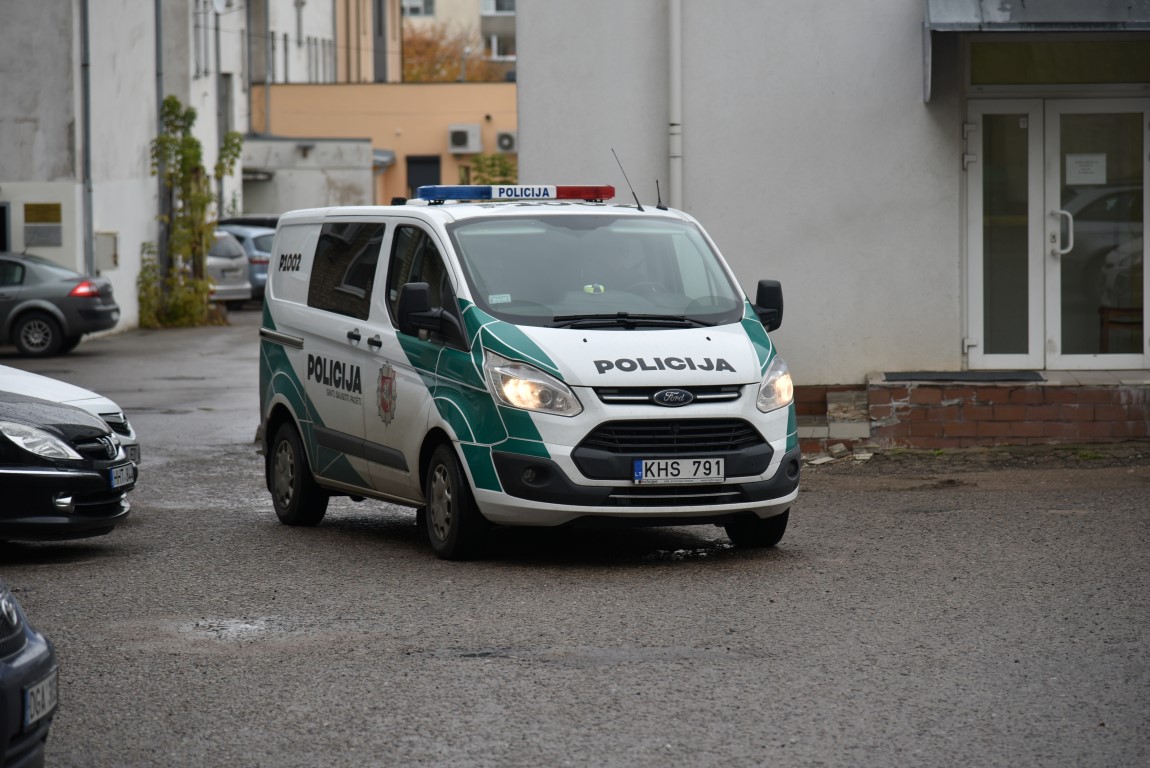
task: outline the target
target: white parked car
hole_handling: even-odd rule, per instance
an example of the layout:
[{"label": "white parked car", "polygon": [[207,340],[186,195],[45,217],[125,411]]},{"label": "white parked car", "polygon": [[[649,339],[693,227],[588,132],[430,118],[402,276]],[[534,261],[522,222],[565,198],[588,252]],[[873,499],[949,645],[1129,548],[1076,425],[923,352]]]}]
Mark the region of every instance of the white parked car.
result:
[{"label": "white parked car", "polygon": [[141,457],[140,443],[131,425],[118,405],[111,400],[96,393],[68,383],[11,367],[0,365],[0,390],[70,405],[82,409],[106,422],[121,443],[127,456],[138,465]]}]

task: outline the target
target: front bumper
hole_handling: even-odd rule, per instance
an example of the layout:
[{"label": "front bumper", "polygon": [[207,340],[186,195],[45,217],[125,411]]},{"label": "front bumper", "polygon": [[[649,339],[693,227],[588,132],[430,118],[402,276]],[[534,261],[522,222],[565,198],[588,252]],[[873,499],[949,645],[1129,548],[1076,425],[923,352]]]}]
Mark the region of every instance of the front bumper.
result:
[{"label": "front bumper", "polygon": [[130,508],[126,493],[134,487],[137,469],[133,463],[127,462],[131,469],[132,482],[113,489],[110,480],[111,468],[74,470],[35,465],[0,467],[0,484],[4,489],[5,500],[0,513],[0,539],[39,540],[60,540],[98,536],[110,533],[116,525],[128,516]]},{"label": "front bumper", "polygon": [[[729,478],[721,484],[708,485],[648,486],[627,485],[617,481],[572,481],[570,468],[566,469],[559,461],[496,451],[491,455],[504,492],[477,490],[475,496],[481,511],[492,522],[511,525],[555,526],[573,523],[620,522],[642,525],[682,525],[700,523],[720,524],[750,512],[761,518],[771,517],[786,511],[797,498],[801,463],[800,450],[796,447],[787,453],[778,446],[764,472],[757,476]],[[527,468],[533,469],[531,481],[524,479]]]},{"label": "front bumper", "polygon": [[56,656],[51,644],[39,633],[26,629],[27,644],[17,654],[0,660],[0,765],[12,768],[22,768],[43,765],[45,747],[54,713],[36,722],[27,730],[23,729],[24,692],[27,687],[45,679],[56,665]]}]

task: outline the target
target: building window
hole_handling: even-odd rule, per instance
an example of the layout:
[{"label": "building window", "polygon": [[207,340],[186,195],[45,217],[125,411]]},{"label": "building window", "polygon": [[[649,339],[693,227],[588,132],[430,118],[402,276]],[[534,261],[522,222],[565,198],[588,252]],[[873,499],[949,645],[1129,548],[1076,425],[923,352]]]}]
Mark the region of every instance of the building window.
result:
[{"label": "building window", "polygon": [[402,12],[404,16],[435,16],[435,0],[402,0]]},{"label": "building window", "polygon": [[514,14],[516,10],[516,5],[515,0],[483,0],[481,12],[485,15],[498,14]]}]

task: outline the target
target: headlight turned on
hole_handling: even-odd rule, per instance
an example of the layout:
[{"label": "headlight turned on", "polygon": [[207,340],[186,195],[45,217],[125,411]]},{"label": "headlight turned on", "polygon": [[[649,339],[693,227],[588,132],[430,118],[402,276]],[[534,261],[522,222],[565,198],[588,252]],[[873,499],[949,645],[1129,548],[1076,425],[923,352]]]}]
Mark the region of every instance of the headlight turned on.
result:
[{"label": "headlight turned on", "polygon": [[787,406],[793,401],[794,389],[793,382],[788,367],[781,357],[776,355],[768,368],[767,372],[760,386],[756,400],[756,405],[759,410],[765,413]]},{"label": "headlight turned on", "polygon": [[495,396],[506,405],[520,409],[568,417],[578,415],[583,409],[578,399],[568,387],[556,378],[534,366],[521,362],[511,360],[488,350],[484,350],[484,368],[487,379]]}]

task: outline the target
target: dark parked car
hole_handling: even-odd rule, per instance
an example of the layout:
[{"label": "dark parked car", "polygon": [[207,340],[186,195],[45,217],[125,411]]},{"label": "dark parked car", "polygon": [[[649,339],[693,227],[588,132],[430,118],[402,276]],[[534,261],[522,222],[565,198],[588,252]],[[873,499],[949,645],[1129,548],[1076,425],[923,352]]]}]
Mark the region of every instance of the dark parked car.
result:
[{"label": "dark parked car", "polygon": [[0,767],[42,766],[46,744],[57,703],[58,677],[56,657],[51,643],[31,626],[6,584],[0,579]]},{"label": "dark parked car", "polygon": [[120,319],[120,310],[114,299],[111,282],[105,278],[87,276],[43,258],[32,255],[0,252],[0,342],[14,344],[21,355],[44,357],[66,352],[75,348],[84,334],[113,328]]},{"label": "dark parked car", "polygon": [[0,509],[0,540],[53,540],[91,537],[106,534],[128,516],[130,506],[126,496],[136,483],[137,468],[127,457],[118,439],[104,421],[78,408],[0,390],[0,487],[4,496]]}]

